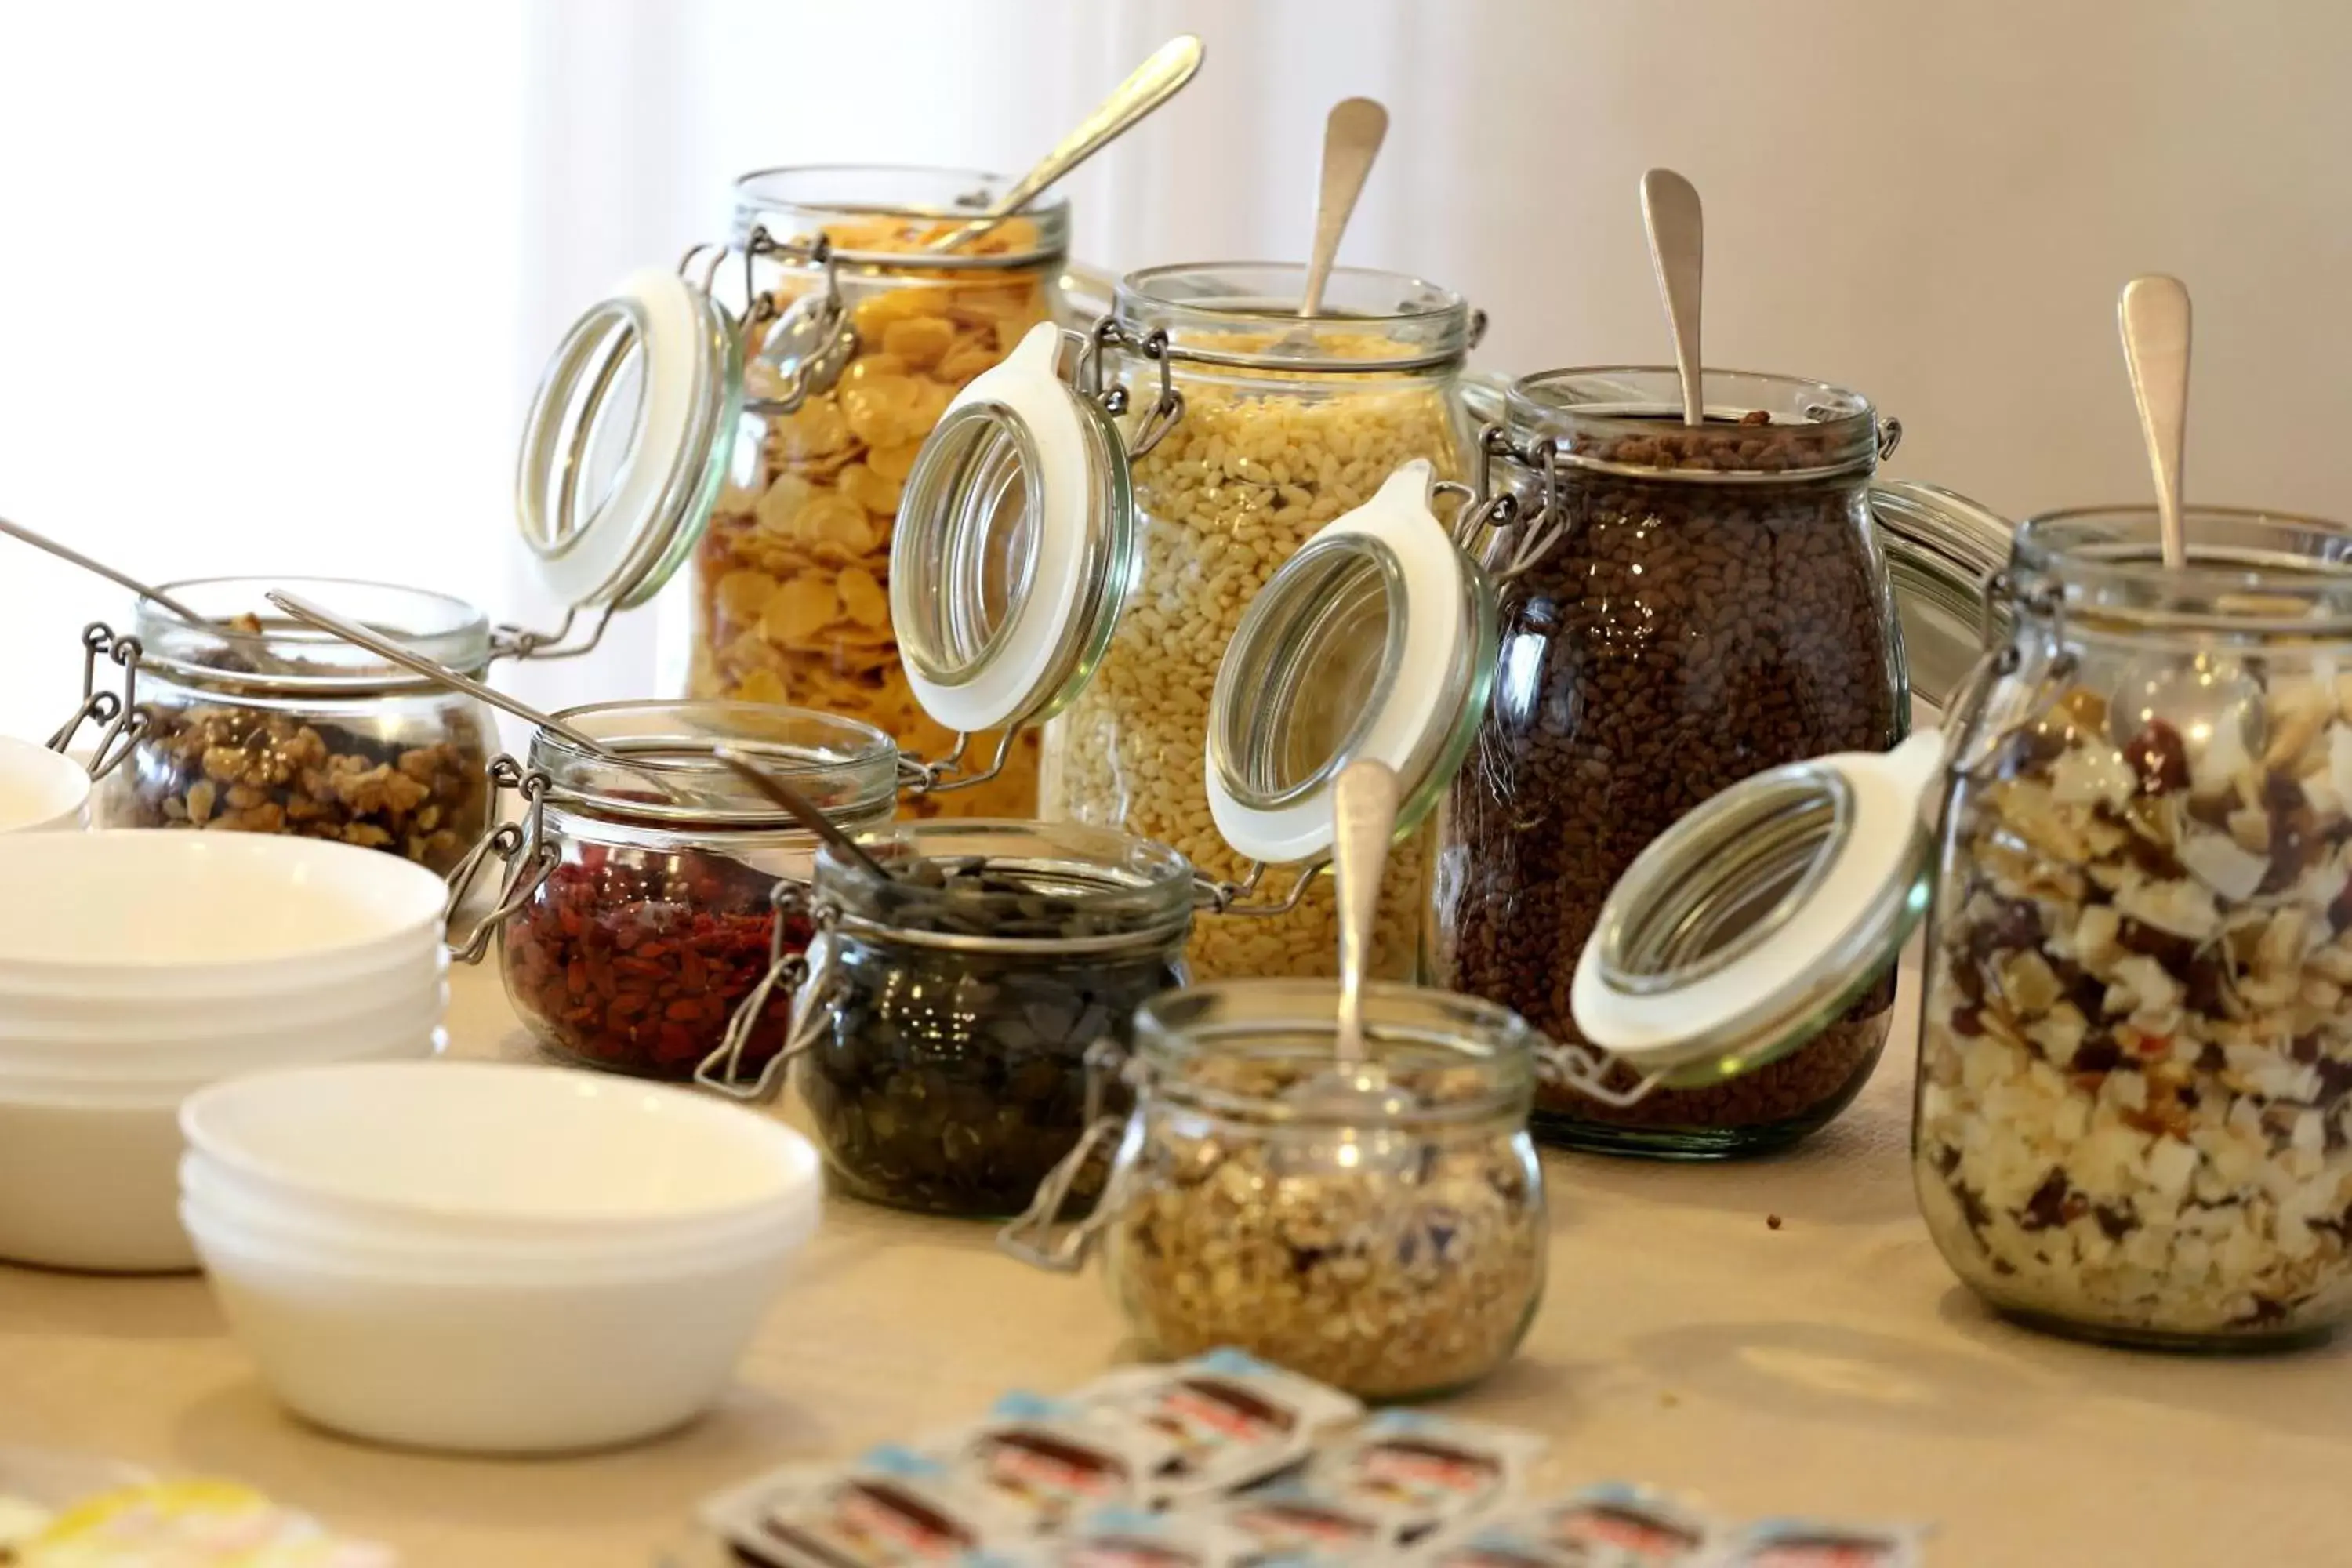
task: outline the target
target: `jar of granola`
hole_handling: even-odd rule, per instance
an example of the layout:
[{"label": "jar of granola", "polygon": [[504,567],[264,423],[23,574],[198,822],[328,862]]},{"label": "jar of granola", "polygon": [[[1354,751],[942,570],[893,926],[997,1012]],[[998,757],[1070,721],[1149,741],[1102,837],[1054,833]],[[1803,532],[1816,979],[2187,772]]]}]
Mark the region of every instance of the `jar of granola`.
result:
[{"label": "jar of granola", "polygon": [[1762,1061],[1798,1048],[1891,958],[1922,910],[1927,916],[1913,1171],[1929,1234],[1960,1278],[1997,1308],[2038,1325],[2105,1340],[2202,1349],[2267,1345],[2324,1336],[2352,1309],[2352,530],[2305,518],[2189,508],[2186,567],[2164,568],[2154,514],[2143,509],[2057,513],[2021,525],[2008,570],[1988,586],[1983,623],[1989,647],[1942,734],[1923,731],[1892,752],[1822,757],[1758,775],[1700,806],[1658,839],[1615,888],[1573,981],[1578,1021],[1604,1045],[1673,1035]]},{"label": "jar of granola", "polygon": [[[1229,1345],[1370,1400],[1427,1398],[1474,1384],[1508,1360],[1533,1320],[1544,1290],[1549,1233],[1542,1173],[1526,1128],[1539,1037],[1513,1014],[1474,999],[1388,984],[1366,987],[1363,1023],[1372,1059],[1385,1069],[1386,1098],[1374,1108],[1320,1100],[1334,1047],[1338,998],[1333,983],[1295,980],[1234,981],[1165,994],[1138,1012],[1133,1052],[1117,1075],[1135,1096],[1131,1112],[1103,1117],[1002,1239],[1015,1255],[1045,1267],[1075,1271],[1098,1240],[1107,1279],[1144,1355],[1175,1359]],[[1114,1140],[1117,1150],[1099,1200],[1083,1222],[1054,1234],[1075,1179]]]},{"label": "jar of granola", "polygon": [[[60,739],[87,719],[106,724],[92,769],[103,778],[99,808],[108,826],[270,833],[328,838],[396,853],[446,875],[486,829],[490,796],[484,772],[495,732],[481,705],[278,611],[264,597],[273,588],[318,597],[424,656],[477,676],[492,658],[492,627],[478,609],[443,595],[379,584],[273,578],[218,578],[163,584],[160,590],[203,618],[197,625],[155,601],[139,600],[129,637],[95,623],[84,633],[84,701]],[[121,693],[102,689],[101,660],[122,670]]]},{"label": "jar of granola", "polygon": [[[762,995],[742,1031],[742,1055],[756,1064],[781,1051],[791,1014],[787,996],[768,997],[761,984],[778,952],[797,952],[810,935],[806,920],[780,912],[772,896],[779,883],[805,884],[815,839],[713,754],[723,744],[779,773],[845,828],[885,823],[896,807],[897,750],[872,726],[835,716],[758,704],[688,701],[615,702],[572,709],[554,716],[630,764],[625,769],[548,729],[534,732],[525,763],[500,757],[492,776],[521,797],[520,817],[483,842],[475,865],[499,859],[507,869],[497,909],[456,950],[462,959],[479,960],[495,934],[505,990],[516,1012],[548,1052],[575,1064],[682,1081],[727,1037],[730,1021],[756,990]],[[455,878],[461,897],[473,866]]]},{"label": "jar of granola", "polygon": [[[1461,367],[1481,321],[1458,295],[1412,278],[1353,268],[1334,273],[1322,315],[1298,319],[1299,267],[1213,263],[1131,273],[1075,356],[1049,331],[958,396],[911,471],[895,550],[891,612],[918,700],[959,732],[1046,722],[1041,798],[1045,816],[1109,826],[1169,844],[1213,878],[1253,889],[1267,866],[1308,864],[1329,821],[1318,795],[1364,737],[1334,689],[1310,690],[1277,716],[1260,684],[1220,685],[1246,610],[1275,574],[1319,531],[1364,506],[1408,464],[1443,496],[1462,467]],[[1329,881],[1303,872],[1263,919],[1201,922],[1189,955],[1201,976],[1330,973],[1337,946]],[[1318,640],[1322,673],[1350,691],[1394,676],[1402,641],[1378,631],[1389,609],[1375,570],[1323,579],[1359,638]],[[1410,975],[1417,969],[1427,857],[1417,827],[1426,811],[1411,816],[1389,881],[1372,960],[1378,973]],[[1423,507],[1420,526],[1433,548],[1444,546],[1444,530]],[[1277,754],[1259,743],[1278,729],[1293,749]]]},{"label": "jar of granola", "polygon": [[[600,618],[645,602],[690,558],[695,607],[690,685],[696,698],[806,706],[874,724],[908,749],[938,755],[953,742],[912,698],[889,623],[890,559],[902,488],[918,448],[950,400],[1037,323],[1057,317],[1069,223],[1066,203],[1051,196],[940,249],[1005,188],[997,176],[950,169],[835,166],[763,170],[738,180],[730,239],[690,252],[679,273],[649,268],[581,319],[554,356],[531,415],[520,485],[525,539],[566,601]],[[1034,809],[1035,740],[1007,735],[995,768],[908,803],[918,815],[1027,815]]]}]

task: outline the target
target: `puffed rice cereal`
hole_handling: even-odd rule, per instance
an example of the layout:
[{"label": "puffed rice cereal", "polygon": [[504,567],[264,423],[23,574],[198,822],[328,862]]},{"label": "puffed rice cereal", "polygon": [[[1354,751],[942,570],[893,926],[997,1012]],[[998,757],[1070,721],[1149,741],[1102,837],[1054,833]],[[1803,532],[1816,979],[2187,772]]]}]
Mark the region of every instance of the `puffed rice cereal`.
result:
[{"label": "puffed rice cereal", "polygon": [[2247,736],[2226,719],[2201,747],[2158,717],[2116,744],[2102,696],[2079,687],[2006,743],[1990,775],[1962,785],[1948,845],[1922,1037],[1914,1172],[1931,1234],[1961,1278],[1998,1305],[2104,1334],[2210,1342],[2305,1335],[2352,1315],[2352,679],[2283,673],[2274,668],[2249,691]]},{"label": "puffed rice cereal", "polygon": [[[992,365],[1050,310],[1045,267],[955,273],[908,268],[884,271],[844,267],[840,273],[859,348],[834,389],[812,396],[790,416],[744,416],[732,474],[696,552],[698,624],[691,688],[695,696],[803,706],[859,719],[880,727],[917,757],[940,757],[953,739],[920,710],[901,667],[887,606],[890,546],[903,483],[920,445],[958,389]],[[1003,774],[988,784],[915,802],[918,815],[1027,816],[1034,810],[1036,741],[1029,734],[1018,739]],[[880,254],[919,252],[944,226],[878,217],[830,225],[825,231],[842,249]],[[970,243],[976,253],[1010,254],[1034,247],[1034,226],[1013,219]],[[751,395],[775,395],[774,372],[753,354],[745,377]],[[795,278],[778,287],[772,302],[780,312],[806,283]],[[967,753],[983,762],[994,752],[992,736]]]},{"label": "puffed rice cereal", "polygon": [[[1416,457],[1431,460],[1442,479],[1459,474],[1458,439],[1443,384],[1427,377],[1334,377],[1339,386],[1302,391],[1300,377],[1277,381],[1234,372],[1196,376],[1177,367],[1185,406],[1181,420],[1133,468],[1143,559],[1139,584],[1091,683],[1049,729],[1041,792],[1045,816],[1110,826],[1171,845],[1218,879],[1239,879],[1248,868],[1223,841],[1212,820],[1203,775],[1209,704],[1220,662],[1250,600],[1276,569],[1325,524],[1369,499],[1393,469]],[[1197,980],[1243,975],[1327,976],[1336,971],[1337,915],[1329,879],[1318,878],[1298,908],[1281,917],[1223,917],[1198,921],[1188,954]],[[1424,836],[1396,849],[1386,876],[1371,963],[1375,974],[1409,979],[1416,968],[1428,852]],[[1264,348],[1272,339],[1255,332],[1216,345],[1236,354]],[[1356,358],[1375,359],[1390,346],[1368,337]]]}]

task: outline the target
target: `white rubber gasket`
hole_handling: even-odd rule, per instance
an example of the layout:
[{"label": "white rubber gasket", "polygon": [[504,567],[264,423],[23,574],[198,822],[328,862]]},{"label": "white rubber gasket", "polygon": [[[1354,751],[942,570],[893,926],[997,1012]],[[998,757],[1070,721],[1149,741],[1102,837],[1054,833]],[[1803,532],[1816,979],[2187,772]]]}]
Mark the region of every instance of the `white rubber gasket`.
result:
[{"label": "white rubber gasket", "polygon": [[1778,929],[1732,962],[1687,984],[1638,995],[1610,983],[1602,968],[1601,932],[1589,939],[1578,961],[1570,999],[1578,1031],[1590,1042],[1642,1073],[1690,1066],[1717,1055],[1725,1037],[1756,1034],[1849,977],[1826,973],[1830,960],[1862,938],[1864,922],[1885,916],[1895,888],[1913,877],[1922,807],[1942,778],[1946,752],[1942,734],[1931,729],[1916,732],[1891,752],[1839,753],[1816,759],[1810,766],[1832,771],[1848,785],[1853,801],[1853,823],[1810,896],[1795,906]]},{"label": "white rubber gasket", "polygon": [[967,384],[942,414],[973,404],[990,405],[1024,428],[1036,451],[1037,470],[1024,475],[1026,492],[1038,509],[1035,560],[1027,595],[1013,606],[996,652],[965,679],[952,686],[936,683],[908,664],[905,670],[917,700],[933,720],[950,730],[968,732],[1000,729],[1024,717],[1034,706],[1037,689],[1053,670],[1080,595],[1081,576],[1086,565],[1090,475],[1076,393],[1055,373],[1061,349],[1061,330],[1048,321],[1034,326],[1007,358]]},{"label": "white rubber gasket", "polygon": [[[1365,731],[1355,757],[1377,759],[1397,772],[1407,795],[1421,782],[1406,775],[1412,759],[1425,749],[1432,727],[1453,724],[1455,716],[1439,711],[1465,629],[1465,561],[1429,504],[1432,464],[1416,458],[1394,470],[1370,499],[1328,523],[1307,542],[1349,533],[1379,542],[1393,552],[1402,573],[1405,600],[1405,638],[1394,681]],[[1226,844],[1246,858],[1281,865],[1310,859],[1328,852],[1334,836],[1329,778],[1285,805],[1266,810],[1245,805],[1226,788],[1213,760],[1203,755],[1202,763],[1213,821]],[[1272,592],[1287,564],[1258,592]]]},{"label": "white rubber gasket", "polygon": [[[656,515],[684,454],[700,390],[696,384],[702,325],[701,303],[692,288],[673,271],[654,266],[630,274],[614,295],[635,322],[640,363],[640,405],[625,467],[614,488],[570,538],[539,557],[540,572],[549,589],[565,605],[595,605],[628,584],[614,581],[661,520]],[[541,420],[564,418],[567,408],[544,405],[537,414]],[[526,450],[541,449],[536,430],[526,440]]]}]

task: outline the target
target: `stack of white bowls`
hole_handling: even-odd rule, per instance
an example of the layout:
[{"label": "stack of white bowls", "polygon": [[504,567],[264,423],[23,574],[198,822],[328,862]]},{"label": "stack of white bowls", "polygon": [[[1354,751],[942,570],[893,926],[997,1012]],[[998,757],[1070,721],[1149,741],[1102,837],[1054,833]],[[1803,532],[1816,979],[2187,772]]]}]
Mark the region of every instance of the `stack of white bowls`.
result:
[{"label": "stack of white bowls", "polygon": [[88,826],[91,782],[83,766],[67,756],[27,742],[0,735],[0,834],[78,829]]},{"label": "stack of white bowls", "polygon": [[296,1064],[427,1057],[438,1052],[446,996],[441,879],[396,857],[333,842],[224,833],[120,831],[0,836],[0,1258],[67,1268],[132,1272],[192,1268],[196,1258],[177,1217],[178,1107],[197,1088],[242,1074]]},{"label": "stack of white bowls", "polygon": [[543,1453],[610,1446],[662,1432],[695,1417],[719,1395],[816,1218],[822,1179],[814,1146],[783,1124],[708,1096],[625,1079],[538,1066],[446,1062],[342,1066],[268,1073],[204,1090],[185,1104],[182,1213],[232,1329],[280,1399],[298,1414],[331,1429],[401,1446],[483,1453]]}]

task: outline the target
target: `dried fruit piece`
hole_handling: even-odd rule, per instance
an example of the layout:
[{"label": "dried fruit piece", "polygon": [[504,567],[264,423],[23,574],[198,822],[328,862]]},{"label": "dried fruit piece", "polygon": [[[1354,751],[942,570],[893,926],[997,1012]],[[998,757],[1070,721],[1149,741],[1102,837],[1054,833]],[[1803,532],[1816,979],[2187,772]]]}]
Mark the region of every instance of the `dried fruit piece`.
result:
[{"label": "dried fruit piece", "polygon": [[888,595],[871,573],[861,567],[852,567],[843,572],[837,582],[840,597],[851,619],[866,627],[877,628],[887,626],[889,616]]}]

